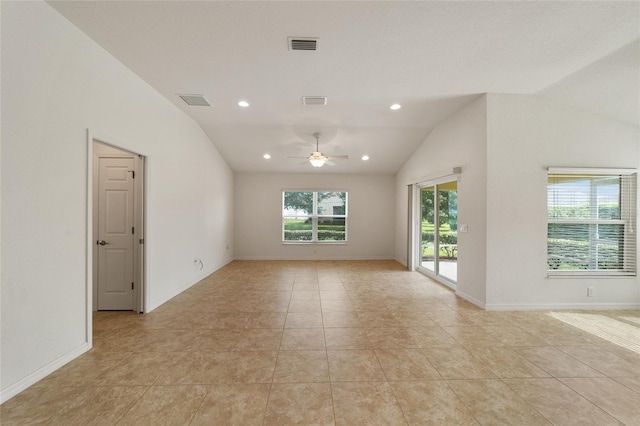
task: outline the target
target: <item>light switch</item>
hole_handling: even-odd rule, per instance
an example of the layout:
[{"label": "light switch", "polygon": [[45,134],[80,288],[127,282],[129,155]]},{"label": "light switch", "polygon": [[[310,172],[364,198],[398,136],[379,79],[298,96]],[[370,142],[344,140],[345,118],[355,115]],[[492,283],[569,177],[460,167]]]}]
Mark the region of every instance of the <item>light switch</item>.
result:
[{"label": "light switch", "polygon": [[468,231],[468,225],[464,224],[460,224],[459,227],[459,232],[462,233],[467,233]]}]

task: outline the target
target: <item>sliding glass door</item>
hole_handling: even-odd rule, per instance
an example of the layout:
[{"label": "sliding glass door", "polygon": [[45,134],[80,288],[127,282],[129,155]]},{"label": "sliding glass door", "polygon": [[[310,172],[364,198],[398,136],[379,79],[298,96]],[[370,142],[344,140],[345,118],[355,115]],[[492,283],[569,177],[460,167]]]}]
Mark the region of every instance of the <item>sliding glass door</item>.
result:
[{"label": "sliding glass door", "polygon": [[458,247],[457,216],[457,181],[452,181],[441,185],[437,185],[438,209],[438,215],[439,219],[438,226],[438,267],[437,274],[454,283],[457,282],[457,251]]},{"label": "sliding glass door", "polygon": [[436,219],[434,203],[435,197],[435,186],[420,187],[420,208],[421,216],[419,234],[420,247],[419,251],[420,255],[419,261],[417,262],[418,268],[423,268],[435,275],[436,247],[437,241],[435,237]]},{"label": "sliding glass door", "polygon": [[419,246],[417,251],[418,255],[417,269],[428,274],[442,279],[448,283],[456,285],[457,279],[457,249],[457,180],[433,184],[423,184],[418,186],[419,196],[420,222],[417,230]]}]

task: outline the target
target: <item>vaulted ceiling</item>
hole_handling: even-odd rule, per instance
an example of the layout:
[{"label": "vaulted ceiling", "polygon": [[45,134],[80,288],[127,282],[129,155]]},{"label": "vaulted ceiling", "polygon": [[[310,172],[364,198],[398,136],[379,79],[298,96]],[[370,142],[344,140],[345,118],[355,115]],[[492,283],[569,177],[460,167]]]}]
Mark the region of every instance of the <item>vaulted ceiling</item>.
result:
[{"label": "vaulted ceiling", "polygon": [[[52,6],[170,101],[197,121],[235,172],[395,173],[429,134],[432,128],[484,92],[538,94],[560,102],[640,125],[640,2],[382,2],[328,2],[208,1],[188,2],[52,1]],[[314,168],[288,156],[306,157],[315,149],[314,132],[320,132],[320,152],[351,157],[347,160],[336,160],[335,167]],[[310,37],[319,39],[317,51],[293,51],[288,49],[287,37]],[[176,94],[203,94],[212,106],[187,106]],[[326,106],[302,105],[302,96],[327,96]],[[240,100],[248,101],[250,107],[237,106]],[[390,110],[393,103],[401,104],[402,109]]]}]

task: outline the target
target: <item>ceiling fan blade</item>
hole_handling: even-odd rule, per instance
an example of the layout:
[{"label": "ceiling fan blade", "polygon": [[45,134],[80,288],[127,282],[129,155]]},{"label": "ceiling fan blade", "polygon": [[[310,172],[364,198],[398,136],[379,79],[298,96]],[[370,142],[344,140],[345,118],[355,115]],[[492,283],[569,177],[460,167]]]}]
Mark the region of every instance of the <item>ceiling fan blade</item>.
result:
[{"label": "ceiling fan blade", "polygon": [[350,156],[346,155],[326,155],[319,151],[319,139],[320,133],[317,132],[312,134],[316,141],[316,150],[312,152],[310,156],[308,157],[285,156],[285,158],[292,159],[304,159],[308,160],[300,164],[309,164],[315,167],[321,167],[325,164],[332,166],[336,164],[331,160],[338,159],[343,159],[348,160]]}]

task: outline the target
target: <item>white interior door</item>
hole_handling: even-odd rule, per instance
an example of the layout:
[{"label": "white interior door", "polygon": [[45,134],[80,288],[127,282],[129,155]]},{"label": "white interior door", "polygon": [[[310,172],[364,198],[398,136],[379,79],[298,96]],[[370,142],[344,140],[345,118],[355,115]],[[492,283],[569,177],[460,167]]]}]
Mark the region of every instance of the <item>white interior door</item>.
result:
[{"label": "white interior door", "polygon": [[134,282],[135,269],[134,264],[134,178],[135,158],[99,158],[98,212],[98,275],[98,310],[133,310]]}]

